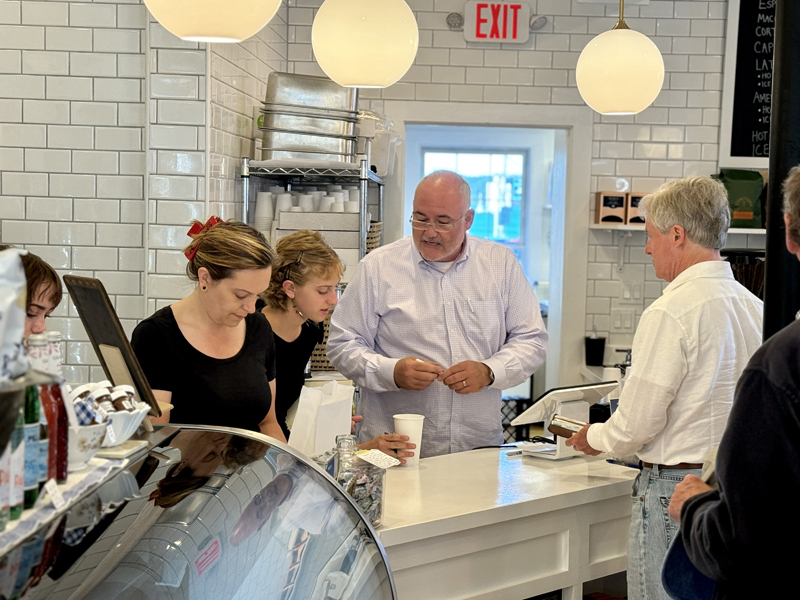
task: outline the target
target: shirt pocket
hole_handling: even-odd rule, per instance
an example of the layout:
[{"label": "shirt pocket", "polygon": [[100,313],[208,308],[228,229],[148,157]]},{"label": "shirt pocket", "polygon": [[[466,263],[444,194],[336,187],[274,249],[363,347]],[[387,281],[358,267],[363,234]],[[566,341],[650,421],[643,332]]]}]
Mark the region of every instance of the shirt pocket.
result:
[{"label": "shirt pocket", "polygon": [[501,301],[469,299],[463,302],[460,312],[463,331],[469,343],[484,354],[488,353],[487,357],[500,349],[505,341],[505,311]]}]

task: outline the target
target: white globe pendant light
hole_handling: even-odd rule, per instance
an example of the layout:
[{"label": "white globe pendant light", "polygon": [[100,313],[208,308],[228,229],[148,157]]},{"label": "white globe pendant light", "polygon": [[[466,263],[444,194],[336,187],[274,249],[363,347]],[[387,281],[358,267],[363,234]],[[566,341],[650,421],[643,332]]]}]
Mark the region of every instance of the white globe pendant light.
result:
[{"label": "white globe pendant light", "polygon": [[147,7],[155,18],[169,31],[181,39],[189,41],[224,43],[238,43],[252,36],[263,28],[272,19],[279,7],[282,0],[144,0]]},{"label": "white globe pendant light", "polygon": [[404,0],[325,0],[314,19],[312,30],[312,45],[315,57],[323,72],[335,82],[346,87],[384,88],[394,84],[408,71],[416,55],[419,38],[417,23],[412,11]]},{"label": "white globe pendant light", "polygon": [[577,61],[576,76],[578,89],[584,101],[598,113],[609,115],[623,115],[640,113],[654,101],[661,89],[664,77],[664,63],[660,52],[654,43],[646,36],[628,28],[624,21],[624,0],[620,0],[620,16],[617,25],[611,30],[598,35],[587,44]]}]

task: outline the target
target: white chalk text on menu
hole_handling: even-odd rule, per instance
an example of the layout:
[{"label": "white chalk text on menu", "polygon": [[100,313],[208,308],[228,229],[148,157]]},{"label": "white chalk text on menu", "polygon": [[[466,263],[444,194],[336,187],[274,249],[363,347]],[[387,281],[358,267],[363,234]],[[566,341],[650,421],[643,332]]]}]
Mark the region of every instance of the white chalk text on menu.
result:
[{"label": "white chalk text on menu", "polygon": [[769,147],[769,133],[771,118],[771,96],[776,0],[729,0],[728,12],[719,155],[719,167],[762,169],[768,168]]}]

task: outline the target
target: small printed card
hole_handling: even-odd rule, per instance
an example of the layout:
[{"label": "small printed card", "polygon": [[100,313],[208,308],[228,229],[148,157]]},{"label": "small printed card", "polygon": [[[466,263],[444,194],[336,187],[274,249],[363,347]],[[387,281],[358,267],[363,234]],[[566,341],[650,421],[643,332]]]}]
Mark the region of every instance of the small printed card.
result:
[{"label": "small printed card", "polygon": [[55,508],[58,510],[64,507],[66,503],[54,479],[50,479],[45,483],[44,487],[48,494]]},{"label": "small printed card", "polygon": [[388,455],[376,449],[370,450],[362,450],[355,452],[356,456],[374,465],[386,469],[401,464],[399,460]]}]

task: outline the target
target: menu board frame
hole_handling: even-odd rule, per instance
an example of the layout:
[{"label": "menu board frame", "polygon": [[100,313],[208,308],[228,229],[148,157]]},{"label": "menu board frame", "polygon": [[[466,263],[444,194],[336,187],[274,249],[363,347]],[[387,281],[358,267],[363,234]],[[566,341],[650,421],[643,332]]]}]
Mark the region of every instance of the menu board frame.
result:
[{"label": "menu board frame", "polygon": [[[752,156],[732,155],[733,127],[734,111],[736,98],[736,69],[739,44],[739,27],[742,2],[749,2],[746,0],[729,0],[726,36],[721,121],[720,126],[719,153],[718,162],[720,167],[734,168],[767,169],[769,165],[768,153],[764,156]],[[766,140],[757,140],[759,144],[769,143],[769,134]],[[748,0],[753,2],[772,2],[773,0]],[[765,87],[764,91],[771,94],[771,87]],[[737,133],[742,132],[740,127]]]}]

